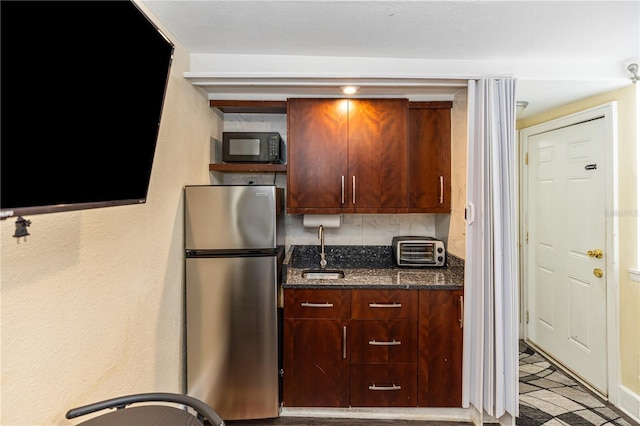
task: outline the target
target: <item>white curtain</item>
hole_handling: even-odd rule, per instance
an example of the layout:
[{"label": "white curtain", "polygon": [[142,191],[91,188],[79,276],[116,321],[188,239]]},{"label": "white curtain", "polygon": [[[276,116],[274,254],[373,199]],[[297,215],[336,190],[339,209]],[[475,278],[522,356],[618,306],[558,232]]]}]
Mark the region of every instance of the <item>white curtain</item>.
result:
[{"label": "white curtain", "polygon": [[515,418],[518,414],[518,325],[517,241],[516,178],[517,152],[515,130],[515,92],[516,80],[512,78],[489,78],[468,81],[468,161],[466,227],[465,298],[465,315],[463,367],[464,371],[463,404],[466,408],[471,404],[480,412],[498,418]]}]

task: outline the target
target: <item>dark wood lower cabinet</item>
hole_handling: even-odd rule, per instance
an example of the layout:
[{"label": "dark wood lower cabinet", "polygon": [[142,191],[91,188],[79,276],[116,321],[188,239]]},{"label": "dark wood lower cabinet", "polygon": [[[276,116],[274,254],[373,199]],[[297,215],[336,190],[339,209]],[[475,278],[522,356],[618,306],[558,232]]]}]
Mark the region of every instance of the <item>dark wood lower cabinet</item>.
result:
[{"label": "dark wood lower cabinet", "polygon": [[284,311],[283,368],[283,406],[292,407],[460,407],[462,390],[462,290],[406,290],[402,292],[379,290],[350,290],[286,289]]},{"label": "dark wood lower cabinet", "polygon": [[343,334],[346,324],[336,319],[285,319],[284,326],[286,330],[284,344],[284,374],[283,378],[284,386],[283,400],[285,406],[300,407],[349,407],[349,383],[350,377],[348,359],[343,357]]},{"label": "dark wood lower cabinet", "polygon": [[364,289],[351,291],[351,336],[350,340],[351,358],[351,405],[355,407],[416,407],[417,365],[417,346],[418,292],[414,290],[385,290]]},{"label": "dark wood lower cabinet", "polygon": [[417,377],[416,363],[411,364],[357,364],[351,366],[351,405],[355,407],[417,407],[416,395]]},{"label": "dark wood lower cabinet", "polygon": [[350,313],[350,290],[310,290],[306,289],[294,290],[286,289],[284,293],[283,384],[283,405],[291,407],[349,407],[350,368],[347,344],[348,321]]},{"label": "dark wood lower cabinet", "polygon": [[417,319],[388,319],[386,320],[351,320],[350,344],[352,364],[358,364],[369,363],[373,364],[394,363],[417,363]]},{"label": "dark wood lower cabinet", "polygon": [[462,343],[463,335],[462,322],[463,290],[420,290],[419,297],[419,310],[420,314],[419,329],[418,380],[418,405],[422,407],[460,407],[462,398]]}]

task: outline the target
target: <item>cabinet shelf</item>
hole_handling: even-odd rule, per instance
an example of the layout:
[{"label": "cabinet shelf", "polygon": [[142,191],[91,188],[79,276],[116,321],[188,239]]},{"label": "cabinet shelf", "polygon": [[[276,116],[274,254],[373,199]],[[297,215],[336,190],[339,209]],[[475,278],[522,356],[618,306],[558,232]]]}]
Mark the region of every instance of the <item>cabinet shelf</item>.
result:
[{"label": "cabinet shelf", "polygon": [[211,108],[217,108],[224,113],[247,113],[270,114],[286,114],[287,110],[287,101],[245,101],[223,100],[210,100],[209,103]]},{"label": "cabinet shelf", "polygon": [[269,172],[281,172],[286,173],[287,169],[287,164],[271,164],[249,163],[236,163],[232,164],[224,163],[213,163],[209,165],[209,171],[216,171],[230,173],[236,172],[237,173]]}]

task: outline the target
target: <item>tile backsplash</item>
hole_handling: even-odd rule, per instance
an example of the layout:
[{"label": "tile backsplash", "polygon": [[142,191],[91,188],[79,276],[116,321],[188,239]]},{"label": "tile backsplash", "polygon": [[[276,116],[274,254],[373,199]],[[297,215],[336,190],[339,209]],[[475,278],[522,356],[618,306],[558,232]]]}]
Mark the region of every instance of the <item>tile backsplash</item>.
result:
[{"label": "tile backsplash", "polygon": [[[341,216],[341,224],[339,228],[324,228],[324,235],[325,245],[343,245],[390,246],[393,236],[404,235],[436,236],[436,214],[345,214]],[[320,245],[317,228],[303,228],[303,215],[287,215],[286,224],[286,247],[293,245]]]}]

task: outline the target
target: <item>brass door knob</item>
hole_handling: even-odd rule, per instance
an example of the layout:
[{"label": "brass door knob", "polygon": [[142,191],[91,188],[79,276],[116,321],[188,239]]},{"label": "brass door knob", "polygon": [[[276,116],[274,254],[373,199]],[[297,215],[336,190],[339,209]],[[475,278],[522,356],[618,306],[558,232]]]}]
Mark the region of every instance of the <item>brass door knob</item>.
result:
[{"label": "brass door knob", "polygon": [[603,253],[602,250],[598,249],[594,250],[589,250],[586,254],[590,257],[595,257],[599,259],[603,257]]},{"label": "brass door knob", "polygon": [[603,271],[601,269],[597,268],[596,267],[593,271],[593,273],[596,277],[601,278],[603,275]]}]

